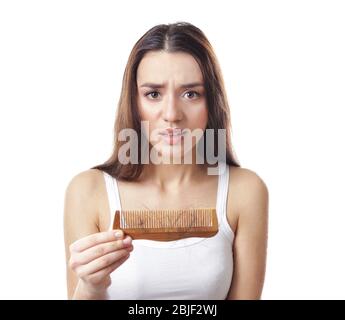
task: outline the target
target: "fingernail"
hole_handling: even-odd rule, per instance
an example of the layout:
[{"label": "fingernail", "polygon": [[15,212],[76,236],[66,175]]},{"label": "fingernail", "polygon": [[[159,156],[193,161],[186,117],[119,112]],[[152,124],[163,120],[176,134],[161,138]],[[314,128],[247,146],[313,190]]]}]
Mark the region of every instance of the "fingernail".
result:
[{"label": "fingernail", "polygon": [[123,240],[123,244],[128,245],[132,242],[132,239],[129,237],[128,237]]},{"label": "fingernail", "polygon": [[117,238],[121,238],[122,236],[122,232],[120,231],[116,231],[115,234],[116,239]]}]

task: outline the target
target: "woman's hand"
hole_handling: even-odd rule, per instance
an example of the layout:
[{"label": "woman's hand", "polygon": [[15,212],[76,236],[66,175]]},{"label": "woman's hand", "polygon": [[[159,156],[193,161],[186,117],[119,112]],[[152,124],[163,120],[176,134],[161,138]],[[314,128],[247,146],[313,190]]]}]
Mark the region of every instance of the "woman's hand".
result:
[{"label": "woman's hand", "polygon": [[106,295],[106,290],[111,284],[110,274],[129,258],[130,253],[133,249],[131,236],[124,237],[123,230],[113,230],[106,232],[94,233],[78,240],[71,244],[69,248],[70,252],[69,266],[76,274],[78,278],[78,291],[89,298],[96,297],[101,297]]}]

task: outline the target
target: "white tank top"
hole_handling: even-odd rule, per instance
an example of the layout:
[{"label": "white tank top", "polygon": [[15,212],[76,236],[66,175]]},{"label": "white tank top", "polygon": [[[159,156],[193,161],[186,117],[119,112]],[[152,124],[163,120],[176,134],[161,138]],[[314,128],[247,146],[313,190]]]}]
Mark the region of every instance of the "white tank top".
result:
[{"label": "white tank top", "polygon": [[[217,199],[216,208],[219,226],[219,231],[215,236],[208,238],[193,237],[174,241],[133,240],[133,250],[127,260],[111,274],[112,283],[108,289],[109,299],[119,300],[158,299],[167,300],[171,299],[182,300],[207,300],[226,299],[231,283],[233,272],[233,255],[232,246],[234,238],[234,234],[227,220],[226,213],[229,173],[229,166],[226,164],[226,169],[218,178]],[[116,179],[103,171],[105,180],[111,214],[110,231],[112,228],[115,210],[121,210],[121,203]]]}]

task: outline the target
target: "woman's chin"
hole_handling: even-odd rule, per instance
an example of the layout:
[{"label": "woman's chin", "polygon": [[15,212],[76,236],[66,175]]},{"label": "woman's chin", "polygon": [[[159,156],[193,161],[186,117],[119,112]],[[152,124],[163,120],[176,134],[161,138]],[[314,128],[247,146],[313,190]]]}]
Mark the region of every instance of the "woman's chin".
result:
[{"label": "woman's chin", "polygon": [[169,163],[181,164],[187,161],[187,155],[188,151],[183,149],[183,145],[177,144],[173,145],[163,144],[160,143],[152,148],[155,150],[151,150],[151,159],[154,158],[155,162],[157,162],[157,158],[159,158],[161,163],[162,163],[171,164]]}]

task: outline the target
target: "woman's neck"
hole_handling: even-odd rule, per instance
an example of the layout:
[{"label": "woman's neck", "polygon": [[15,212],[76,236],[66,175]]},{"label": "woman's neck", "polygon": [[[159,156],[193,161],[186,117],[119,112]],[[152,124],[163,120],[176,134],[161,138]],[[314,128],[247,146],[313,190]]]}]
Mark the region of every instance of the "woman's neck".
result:
[{"label": "woman's neck", "polygon": [[155,185],[162,190],[179,188],[185,186],[187,186],[198,181],[202,177],[207,174],[207,166],[200,164],[161,164],[157,165],[153,164],[148,164],[143,166],[144,167],[141,179]]}]

